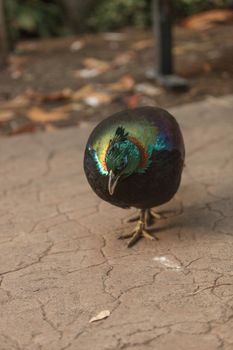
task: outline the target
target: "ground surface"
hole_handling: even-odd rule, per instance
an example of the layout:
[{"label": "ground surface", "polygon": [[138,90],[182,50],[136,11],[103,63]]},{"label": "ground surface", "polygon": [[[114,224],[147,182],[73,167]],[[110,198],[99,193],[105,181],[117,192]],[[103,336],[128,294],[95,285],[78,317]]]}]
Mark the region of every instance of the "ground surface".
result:
[{"label": "ground surface", "polygon": [[[233,139],[232,128],[233,96],[227,96],[171,109],[181,124],[186,144],[187,156],[182,185],[175,199],[162,208],[166,217],[156,224],[157,236],[161,239],[155,242],[141,241],[133,248],[127,249],[126,243],[117,239],[118,234],[130,230],[126,220],[134,211],[121,210],[99,200],[91,191],[84,177],[82,167],[83,148],[91,127],[75,128],[47,133],[0,139],[0,179],[1,187],[0,222],[0,350],[90,350],[130,349],[185,350],[228,350],[233,349],[233,223],[232,219],[233,199]],[[111,314],[109,318],[93,323],[88,321],[102,310],[109,310]]]},{"label": "ground surface", "polygon": [[[175,28],[174,37],[174,47],[175,69],[177,73],[189,80],[190,90],[185,93],[179,93],[165,90],[146,78],[146,72],[154,63],[154,39],[151,31],[127,30],[121,33],[86,35],[75,38],[56,39],[19,43],[16,51],[9,59],[9,66],[0,70],[0,134],[9,135],[40,130],[76,125],[83,121],[98,120],[107,116],[118,110],[139,105],[158,105],[167,107],[200,100],[209,95],[216,96],[233,93],[233,41],[233,21],[220,24],[213,24],[207,28],[202,26],[194,29],[189,29],[180,26]],[[84,86],[89,88],[84,97],[80,91]],[[153,90],[144,85],[149,83],[158,88]],[[109,85],[118,82],[118,87]],[[85,99],[91,96],[92,100]],[[92,78],[90,74],[97,75]],[[126,80],[120,80],[126,76]],[[62,107],[59,111],[56,107]]]}]

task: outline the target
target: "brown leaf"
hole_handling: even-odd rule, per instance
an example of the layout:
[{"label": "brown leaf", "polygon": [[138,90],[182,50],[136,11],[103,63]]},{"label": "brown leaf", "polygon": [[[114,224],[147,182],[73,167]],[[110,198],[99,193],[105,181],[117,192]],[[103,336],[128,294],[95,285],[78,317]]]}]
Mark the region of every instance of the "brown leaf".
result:
[{"label": "brown leaf", "polygon": [[72,96],[72,100],[78,101],[81,100],[86,97],[91,93],[95,90],[94,89],[92,85],[90,84],[88,84],[86,85],[73,93]]},{"label": "brown leaf", "polygon": [[114,83],[110,84],[108,84],[108,88],[114,91],[124,92],[125,91],[130,91],[134,87],[135,83],[134,79],[128,74],[125,74],[121,79]]},{"label": "brown leaf", "polygon": [[117,55],[113,61],[113,64],[116,66],[120,66],[125,65],[131,61],[133,56],[133,52],[127,52],[123,53],[122,53],[118,55]]},{"label": "brown leaf", "polygon": [[68,104],[66,104],[55,108],[54,107],[52,111],[56,113],[67,113],[73,110],[73,107],[71,103]]},{"label": "brown leaf", "polygon": [[151,84],[147,83],[140,83],[135,86],[135,90],[138,92],[142,93],[148,96],[157,96],[161,94],[162,93],[162,89]]},{"label": "brown leaf", "polygon": [[93,317],[89,320],[89,323],[95,322],[106,318],[110,316],[110,311],[108,310],[104,310],[100,312],[97,316]]},{"label": "brown leaf", "polygon": [[4,109],[19,109],[28,106],[29,102],[29,100],[26,96],[22,95],[18,95],[18,96],[11,100],[7,101],[1,103],[1,108]]},{"label": "brown leaf", "polygon": [[202,66],[203,67],[203,71],[206,73],[209,73],[212,69],[212,67],[210,63],[208,62],[204,62]]},{"label": "brown leaf", "polygon": [[73,42],[70,46],[70,50],[71,52],[75,52],[78,51],[84,47],[84,42],[80,40],[77,40]]},{"label": "brown leaf", "polygon": [[10,73],[12,79],[18,79],[22,76],[24,72],[24,68],[26,64],[31,59],[27,56],[24,56],[12,54],[8,56],[8,61]]},{"label": "brown leaf", "polygon": [[20,78],[23,74],[23,70],[18,68],[17,69],[13,68],[15,69],[12,69],[11,74],[10,74],[12,79],[16,79],[15,80]]},{"label": "brown leaf", "polygon": [[12,129],[9,134],[10,135],[12,136],[25,133],[34,133],[36,130],[36,126],[31,122],[21,125],[16,124],[18,123],[12,123]]},{"label": "brown leaf", "polygon": [[86,79],[93,78],[103,73],[101,72],[103,71],[100,71],[95,68],[87,69],[86,67],[85,69],[77,70],[74,72],[74,76],[77,78],[81,78]]},{"label": "brown leaf", "polygon": [[152,39],[143,39],[145,40],[141,40],[137,42],[132,45],[132,49],[133,49],[137,51],[143,50],[147,48],[153,47],[154,43],[154,40]]},{"label": "brown leaf", "polygon": [[26,114],[28,117],[30,119],[35,122],[45,123],[50,122],[62,120],[69,118],[67,112],[59,110],[59,108],[56,108],[50,111],[47,111],[39,107],[33,107],[27,111]]},{"label": "brown leaf", "polygon": [[92,107],[98,107],[99,105],[106,104],[110,103],[112,100],[112,96],[103,92],[100,92],[96,91],[91,93],[87,96],[84,99],[85,104],[86,104]]},{"label": "brown leaf", "polygon": [[140,99],[141,95],[139,94],[134,94],[136,95],[126,96],[125,99],[126,103],[128,108],[133,109],[131,108],[136,108],[138,106]]},{"label": "brown leaf", "polygon": [[[200,42],[186,42],[179,45],[174,46],[172,50],[173,54],[177,55],[181,55],[184,54],[189,51],[203,51],[203,46],[200,45]],[[205,42],[205,46],[204,50],[207,50],[206,45],[208,45],[208,42]]]},{"label": "brown leaf", "polygon": [[208,28],[214,23],[218,22],[220,23],[229,21],[233,19],[233,11],[229,9],[216,9],[214,10],[206,11],[196,15],[191,16],[184,20],[182,23],[183,26],[190,29],[204,29]]},{"label": "brown leaf", "polygon": [[100,72],[102,72],[102,73],[107,71],[111,68],[111,64],[105,61],[100,60],[95,58],[91,58],[91,57],[83,60],[83,63],[86,68],[91,69],[96,69]]},{"label": "brown leaf", "polygon": [[10,55],[9,55],[7,60],[10,65],[15,65],[13,66],[21,67],[25,65],[30,59],[28,56],[25,56],[12,54]]},{"label": "brown leaf", "polygon": [[126,37],[125,33],[109,32],[107,32],[102,34],[103,38],[108,41],[115,41],[120,42],[118,41],[123,41],[127,38]]},{"label": "brown leaf", "polygon": [[5,122],[11,120],[14,116],[14,112],[9,110],[3,110],[5,111],[0,111],[0,123]]},{"label": "brown leaf", "polygon": [[55,125],[48,123],[47,125],[46,123],[45,130],[49,132],[52,132],[58,129],[55,127]]},{"label": "brown leaf", "polygon": [[28,90],[25,95],[31,100],[33,101],[44,102],[50,102],[66,100],[70,99],[72,95],[72,90],[68,88],[64,88],[63,90],[59,91],[55,91],[47,94],[43,94],[39,92],[32,90]]}]

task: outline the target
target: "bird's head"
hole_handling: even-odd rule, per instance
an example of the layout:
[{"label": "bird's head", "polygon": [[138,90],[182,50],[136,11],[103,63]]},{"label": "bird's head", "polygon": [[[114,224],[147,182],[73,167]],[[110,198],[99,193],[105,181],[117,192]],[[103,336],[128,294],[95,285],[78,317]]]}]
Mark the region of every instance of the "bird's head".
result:
[{"label": "bird's head", "polygon": [[128,133],[125,133],[124,128],[118,127],[115,134],[114,138],[110,141],[108,149],[106,154],[105,161],[109,176],[108,187],[109,192],[112,196],[120,179],[121,180],[133,174],[138,168],[140,163],[140,153],[139,149],[128,137]]}]

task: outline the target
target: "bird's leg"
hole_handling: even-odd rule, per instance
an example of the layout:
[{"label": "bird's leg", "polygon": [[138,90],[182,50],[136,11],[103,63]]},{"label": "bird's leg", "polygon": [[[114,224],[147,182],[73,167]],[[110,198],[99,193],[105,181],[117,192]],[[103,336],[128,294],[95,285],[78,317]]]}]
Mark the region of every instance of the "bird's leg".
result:
[{"label": "bird's leg", "polygon": [[146,230],[146,222],[148,214],[149,209],[142,209],[140,214],[140,218],[135,229],[130,233],[123,235],[120,236],[119,239],[131,238],[128,243],[128,247],[131,247],[142,237],[152,240],[158,239],[150,235]]},{"label": "bird's leg", "polygon": [[162,219],[163,217],[162,215],[155,212],[151,209],[147,209],[146,212],[146,217],[145,224],[146,222],[146,227],[148,227],[152,225],[154,221]]},{"label": "bird's leg", "polygon": [[[158,220],[162,218],[162,215],[153,211],[151,210],[153,209],[147,209],[145,215],[145,219],[146,227],[148,227],[153,223],[153,219],[154,219]],[[128,224],[129,223],[134,222],[139,220],[140,219],[140,215],[137,215],[127,219]]]}]

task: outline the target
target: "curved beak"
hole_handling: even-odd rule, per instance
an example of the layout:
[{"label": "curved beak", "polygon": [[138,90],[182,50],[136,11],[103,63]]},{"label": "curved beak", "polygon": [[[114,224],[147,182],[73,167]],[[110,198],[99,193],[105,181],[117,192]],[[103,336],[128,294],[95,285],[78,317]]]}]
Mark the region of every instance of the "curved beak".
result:
[{"label": "curved beak", "polygon": [[117,184],[120,177],[119,175],[117,176],[116,177],[112,170],[110,170],[109,174],[108,189],[110,195],[113,195]]}]

